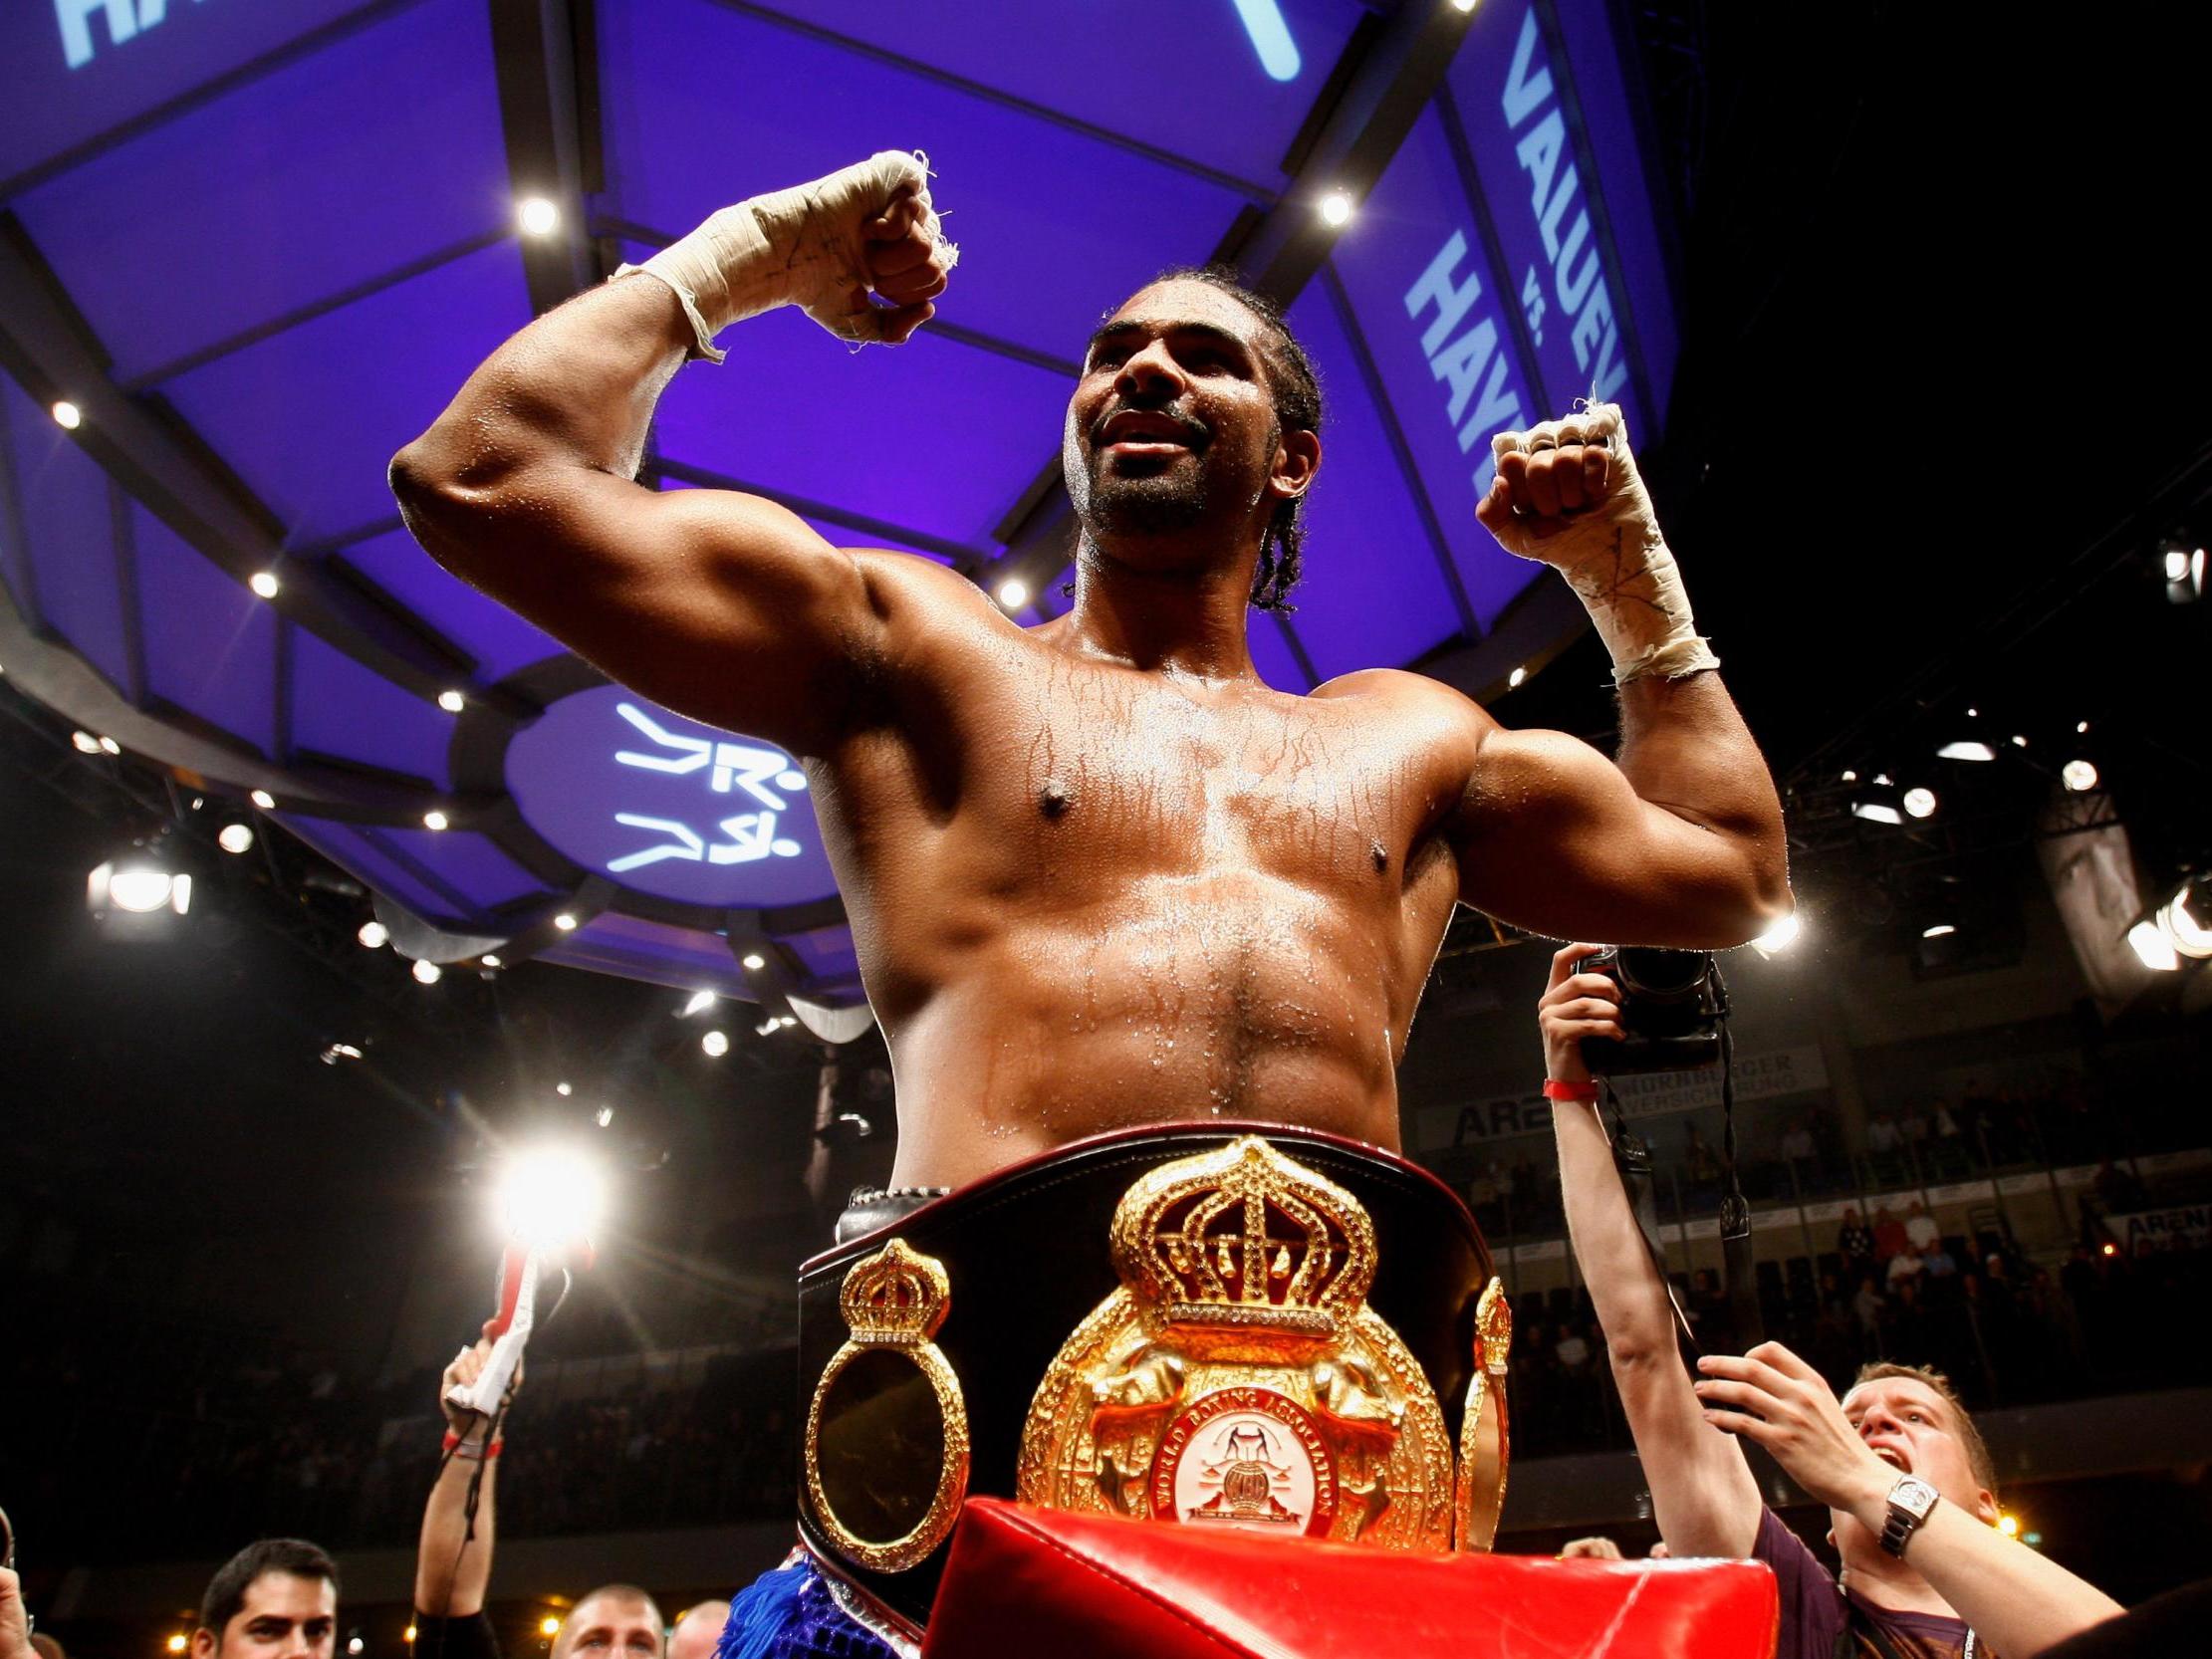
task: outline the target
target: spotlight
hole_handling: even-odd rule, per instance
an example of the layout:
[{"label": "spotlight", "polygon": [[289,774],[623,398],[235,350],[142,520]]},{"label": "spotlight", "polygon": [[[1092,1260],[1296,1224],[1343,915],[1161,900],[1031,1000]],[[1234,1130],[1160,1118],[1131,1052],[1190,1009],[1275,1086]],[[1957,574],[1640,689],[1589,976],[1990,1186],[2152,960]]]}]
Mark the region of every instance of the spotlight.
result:
[{"label": "spotlight", "polygon": [[1751,942],[1755,949],[1770,957],[1786,949],[1798,939],[1802,931],[1802,922],[1798,913],[1794,911],[1776,922]]},{"label": "spotlight", "polygon": [[558,930],[565,932],[574,931],[578,925],[578,919],[571,913],[564,912],[554,916],[554,924]]},{"label": "spotlight", "polygon": [[1890,825],[1901,825],[1902,817],[1897,809],[1882,802],[1852,802],[1850,810],[1853,817]]},{"label": "spotlight", "polygon": [[251,850],[255,838],[252,829],[241,821],[224,826],[218,832],[217,841],[222,850],[234,854],[243,854]]},{"label": "spotlight", "polygon": [[417,1627],[411,1621],[405,1628],[403,1635],[404,1642],[411,1645],[416,1641]]},{"label": "spotlight", "polygon": [[362,924],[357,933],[357,939],[362,946],[373,950],[381,947],[388,942],[389,935],[386,926],[379,921],[372,919]]},{"label": "spotlight", "polygon": [[1990,762],[1996,760],[1996,751],[1987,743],[1974,740],[1964,740],[1945,744],[1937,752],[1938,758],[1957,761]]},{"label": "spotlight", "polygon": [[249,793],[249,801],[257,808],[263,811],[273,811],[277,805],[275,799],[267,790],[255,789]]},{"label": "spotlight", "polygon": [[2111,1242],[2105,1242],[2101,1247],[2101,1254],[2108,1258],[2117,1255],[2117,1245]]},{"label": "spotlight", "polygon": [[2076,759],[2065,764],[2061,773],[2062,781],[2068,792],[2083,793],[2095,789],[2099,780],[2099,776],[2093,764],[2086,759]]},{"label": "spotlight", "polygon": [[1001,584],[997,591],[997,598],[1002,607],[1010,611],[1016,610],[1027,603],[1030,595],[1028,586],[1019,579],[1010,578]]},{"label": "spotlight", "polygon": [[1325,194],[1320,203],[1319,210],[1324,222],[1334,228],[1346,225],[1353,215],[1353,204],[1350,195],[1341,189]]},{"label": "spotlight", "polygon": [[79,406],[69,400],[58,400],[51,405],[52,418],[66,430],[75,430],[82,424],[82,412]]},{"label": "spotlight", "polygon": [[718,999],[712,991],[700,990],[691,996],[681,1010],[679,1017],[690,1017],[714,1006]]},{"label": "spotlight", "polygon": [[173,1654],[178,1654],[184,1652],[189,1643],[187,1637],[181,1633],[173,1633],[166,1638],[165,1645],[166,1651]]},{"label": "spotlight", "polygon": [[1528,675],[1528,669],[1524,666],[1516,666],[1509,675],[1508,680],[1509,689],[1516,689],[1526,682]]},{"label": "spotlight", "polygon": [[1475,10],[1479,0],[1451,0],[1454,8],[1464,14],[1471,13]]},{"label": "spotlight", "polygon": [[412,965],[410,971],[416,981],[425,986],[435,985],[442,977],[442,970],[438,964],[425,960],[416,960]]},{"label": "spotlight", "polygon": [[1978,708],[1970,706],[1964,711],[1968,718],[1978,718]]},{"label": "spotlight", "polygon": [[2195,961],[2212,958],[2212,893],[2202,881],[2192,880],[2184,883],[2158,911],[2156,919],[2161,932],[2178,953]]},{"label": "spotlight", "polygon": [[503,960],[495,953],[486,952],[478,959],[484,967],[495,969],[503,967]]},{"label": "spotlight", "polygon": [[109,735],[101,735],[98,740],[98,745],[101,751],[111,756],[119,756],[122,752],[120,743]]},{"label": "spotlight", "polygon": [[521,200],[518,205],[518,221],[521,229],[526,235],[546,236],[557,228],[560,216],[557,205],[545,197],[531,196]]},{"label": "spotlight", "polygon": [[573,1094],[573,1086],[570,1082],[563,1080],[556,1083],[556,1091],[559,1096],[568,1097]]},{"label": "spotlight", "polygon": [[558,1617],[550,1615],[541,1620],[540,1627],[541,1634],[549,1638],[558,1634],[561,1622]]},{"label": "spotlight", "polygon": [[96,867],[89,876],[88,899],[96,916],[113,909],[133,915],[148,915],[167,908],[179,916],[188,913],[192,884],[190,875],[169,873],[141,858],[120,865],[111,860]]},{"label": "spotlight", "polygon": [[2086,735],[2089,729],[2089,723],[2085,720],[2078,723],[2076,729],[2078,735]]},{"label": "spotlight", "polygon": [[334,1043],[326,1048],[319,1057],[322,1063],[328,1066],[336,1066],[343,1060],[351,1060],[358,1061],[364,1058],[362,1050],[356,1046],[342,1043]]},{"label": "spotlight", "polygon": [[742,958],[742,966],[748,971],[756,972],[765,967],[765,958],[757,952],[751,952]]},{"label": "spotlight", "polygon": [[720,1058],[726,1055],[729,1049],[729,1040],[726,1034],[719,1030],[709,1030],[702,1035],[701,1042],[702,1051],[710,1058]]},{"label": "spotlight", "polygon": [[2139,921],[2127,931],[2126,940],[2144,967],[2153,971],[2177,971],[2180,965],[2178,954],[2173,943],[2155,922]]},{"label": "spotlight", "polygon": [[439,707],[449,713],[461,713],[466,704],[465,693],[456,689],[447,689],[439,693],[437,700]]},{"label": "spotlight", "polygon": [[590,1235],[605,1207],[604,1183],[595,1163],[573,1147],[539,1147],[512,1157],[504,1169],[498,1191],[499,1212],[507,1233],[521,1243],[549,1246]]},{"label": "spotlight", "polygon": [[73,747],[80,753],[90,755],[102,752],[101,739],[88,732],[81,729],[73,731],[71,739]]},{"label": "spotlight", "polygon": [[1840,774],[1840,781],[1846,783],[1854,783],[1859,779],[1856,770],[1846,769]]},{"label": "spotlight", "polygon": [[433,831],[441,831],[449,828],[449,819],[442,811],[433,810],[424,814],[422,821],[425,828]]},{"label": "spotlight", "polygon": [[607,1106],[602,1106],[595,1115],[595,1121],[600,1128],[609,1128],[614,1120],[614,1108]]},{"label": "spotlight", "polygon": [[281,586],[277,577],[270,571],[255,572],[249,579],[249,587],[254,593],[265,600],[272,599],[277,596]]},{"label": "spotlight", "polygon": [[1933,791],[1922,787],[1916,787],[1904,791],[1902,803],[1905,813],[1915,819],[1925,819],[1933,815],[1937,807],[1937,799]]},{"label": "spotlight", "polygon": [[1999,1532],[2008,1539],[2017,1539],[2021,1530],[2020,1522],[2017,1517],[2009,1513],[2000,1515],[1998,1526]]},{"label": "spotlight", "polygon": [[2010,740],[2015,747],[2026,749],[2029,745],[2029,739],[2024,735],[2014,735]]},{"label": "spotlight", "polygon": [[1952,935],[1957,931],[1955,925],[1947,923],[1939,923],[1924,929],[1921,935],[1922,939],[1932,939]]},{"label": "spotlight", "polygon": [[357,1634],[348,1639],[347,1652],[353,1659],[357,1659],[364,1653],[366,1644],[363,1638]]}]

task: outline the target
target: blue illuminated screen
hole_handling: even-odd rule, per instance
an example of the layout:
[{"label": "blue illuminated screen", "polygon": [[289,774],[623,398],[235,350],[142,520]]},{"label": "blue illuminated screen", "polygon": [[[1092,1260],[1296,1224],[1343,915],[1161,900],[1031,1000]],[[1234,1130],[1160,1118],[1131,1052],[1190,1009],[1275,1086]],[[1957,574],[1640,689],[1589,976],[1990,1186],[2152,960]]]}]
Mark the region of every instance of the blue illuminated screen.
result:
[{"label": "blue illuminated screen", "polygon": [[795,759],[773,745],[688,720],[611,684],[563,698],[510,742],[506,758],[506,781],[528,825],[556,848],[595,873],[641,893],[711,907],[757,907],[796,903],[827,896],[836,890],[808,794],[808,780]]}]

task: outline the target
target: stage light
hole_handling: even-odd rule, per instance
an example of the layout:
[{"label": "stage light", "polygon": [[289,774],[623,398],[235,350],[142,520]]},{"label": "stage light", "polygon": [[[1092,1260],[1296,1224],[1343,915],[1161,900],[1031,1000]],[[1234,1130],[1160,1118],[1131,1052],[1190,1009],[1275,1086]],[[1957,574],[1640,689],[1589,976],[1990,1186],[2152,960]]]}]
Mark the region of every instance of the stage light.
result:
[{"label": "stage light", "polygon": [[433,831],[441,831],[449,828],[449,819],[442,811],[433,810],[424,814],[422,821],[425,828]]},{"label": "stage light", "polygon": [[517,1154],[507,1162],[498,1187],[499,1212],[508,1235],[525,1244],[549,1246],[590,1235],[604,1210],[604,1185],[597,1166],[577,1149],[551,1145]]},{"label": "stage light", "polygon": [[1871,781],[1877,786],[1892,787],[1892,779],[1885,773],[1876,773]]},{"label": "stage light", "polygon": [[742,958],[742,965],[746,970],[756,972],[765,967],[765,958],[760,954],[756,952],[748,954]]},{"label": "stage light", "polygon": [[[2164,578],[2169,583],[2179,583],[2185,580],[2189,573],[2190,556],[2188,548],[2169,542],[2161,548]],[[70,421],[64,421],[65,425],[75,424]]]},{"label": "stage light", "polygon": [[75,430],[82,424],[82,412],[79,406],[68,400],[58,400],[51,405],[52,418],[66,430]]},{"label": "stage light", "polygon": [[479,959],[480,964],[487,968],[497,969],[503,967],[503,959],[495,953],[486,952]]},{"label": "stage light", "polygon": [[2095,789],[2099,780],[2097,771],[2092,763],[2085,759],[2076,759],[2065,764],[2060,775],[2066,790],[2077,793],[2084,793]]},{"label": "stage light", "polygon": [[165,1646],[167,1651],[173,1654],[184,1652],[188,1644],[187,1638],[182,1633],[173,1633],[166,1639]]},{"label": "stage light", "polygon": [[403,1641],[411,1645],[416,1641],[417,1629],[415,1624],[411,1622],[405,1628],[403,1634]]},{"label": "stage light", "polygon": [[2159,910],[2156,918],[2162,933],[2181,955],[2197,960],[2212,958],[2212,893],[2196,880],[2183,884]]},{"label": "stage light", "polygon": [[679,1017],[690,1017],[714,1006],[718,1000],[716,994],[710,991],[702,990],[694,993],[680,1011]]},{"label": "stage light", "polygon": [[556,1091],[559,1096],[566,1097],[573,1095],[573,1086],[570,1082],[563,1080],[556,1083]]},{"label": "stage light", "polygon": [[719,1030],[709,1030],[702,1035],[701,1042],[702,1051],[710,1058],[720,1058],[726,1055],[729,1049],[729,1040],[726,1034]]},{"label": "stage light", "polygon": [[270,571],[255,572],[249,579],[249,587],[254,593],[265,600],[272,599],[278,594],[281,586],[277,577]]},{"label": "stage light", "polygon": [[1852,816],[1870,821],[1891,825],[1901,825],[1902,817],[1896,808],[1877,802],[1852,802],[1850,809]]},{"label": "stage light", "polygon": [[1018,579],[1008,579],[997,589],[997,598],[1002,607],[1010,611],[1017,610],[1028,601],[1030,594],[1027,584]]},{"label": "stage light", "polygon": [[1846,769],[1840,774],[1840,781],[1846,783],[1854,783],[1859,779],[1856,770]]},{"label": "stage light", "polygon": [[328,1066],[336,1066],[343,1060],[351,1060],[358,1061],[364,1058],[362,1050],[356,1046],[342,1043],[334,1043],[326,1048],[319,1057],[322,1063]]},{"label": "stage light", "polygon": [[554,916],[554,924],[558,930],[565,932],[574,931],[578,925],[578,919],[571,913],[564,912]]},{"label": "stage light", "polygon": [[1947,923],[1939,923],[1924,929],[1921,935],[1922,939],[1932,939],[1952,935],[1957,931],[1955,925]]},{"label": "stage light", "polygon": [[112,756],[119,756],[122,752],[120,743],[109,735],[101,735],[98,740],[98,746],[103,753]]},{"label": "stage light", "polygon": [[100,740],[90,733],[80,729],[72,732],[71,742],[74,748],[80,753],[89,755],[101,752]]},{"label": "stage light", "polygon": [[2078,723],[2076,729],[2078,735],[2086,735],[2089,729],[2089,723],[2085,720]]},{"label": "stage light", "polygon": [[614,1119],[614,1108],[606,1106],[602,1106],[595,1115],[595,1120],[598,1126],[604,1129],[610,1127]]},{"label": "stage light", "polygon": [[555,203],[545,197],[531,196],[522,199],[518,205],[518,222],[523,233],[535,236],[549,235],[557,228],[560,218],[559,209]]},{"label": "stage light", "polygon": [[224,851],[234,854],[243,854],[251,850],[255,839],[252,828],[241,822],[234,822],[223,827],[218,832],[217,843]]},{"label": "stage light", "polygon": [[439,707],[447,712],[460,713],[466,705],[465,693],[456,689],[447,689],[439,693],[437,700]]},{"label": "stage light", "polygon": [[347,1646],[347,1653],[357,1659],[365,1650],[365,1640],[358,1635],[350,1637]]},{"label": "stage light", "polygon": [[388,929],[379,921],[372,919],[362,924],[357,933],[357,939],[362,946],[372,950],[382,947],[389,939]]},{"label": "stage light", "polygon": [[2029,739],[2024,735],[2014,735],[2010,741],[2015,747],[2026,749],[2029,745]]},{"label": "stage light", "polygon": [[1932,791],[1921,786],[1904,791],[1902,803],[1905,813],[1915,819],[1925,819],[1933,815],[1937,808],[1937,798]]},{"label": "stage light", "polygon": [[257,789],[250,792],[249,801],[257,808],[264,811],[273,811],[277,805],[275,799],[267,790]]},{"label": "stage light", "polygon": [[2111,1242],[2105,1242],[2101,1247],[2101,1254],[2106,1257],[2112,1257],[2117,1255],[2117,1246]]},{"label": "stage light", "polygon": [[1353,215],[1353,203],[1351,196],[1345,191],[1337,190],[1329,193],[1321,199],[1319,210],[1324,222],[1334,228],[1348,224]]},{"label": "stage light", "polygon": [[1750,942],[1764,955],[1771,956],[1785,950],[1799,938],[1802,932],[1802,922],[1799,914],[1794,911],[1776,922]]},{"label": "stage light", "polygon": [[2008,1512],[1999,1516],[1998,1529],[2002,1535],[2009,1539],[2017,1539],[2021,1530],[2018,1518]]},{"label": "stage light", "polygon": [[1454,8],[1464,14],[1471,14],[1476,8],[1479,0],[1450,0]]},{"label": "stage light", "polygon": [[1509,689],[1516,689],[1526,682],[1528,675],[1528,669],[1524,666],[1516,666],[1509,675],[1508,680]]},{"label": "stage light", "polygon": [[2178,954],[2173,943],[2156,923],[2147,920],[2133,924],[2125,939],[2145,968],[2154,971],[2177,971],[2180,965]]},{"label": "stage light", "polygon": [[148,862],[136,860],[121,866],[110,860],[92,870],[88,893],[95,913],[111,908],[134,915],[150,914],[167,908],[182,916],[189,910],[191,877],[183,874],[173,875]]},{"label": "stage light", "polygon": [[427,960],[415,960],[412,965],[410,971],[414,979],[422,985],[429,986],[438,983],[442,977],[442,968],[437,964]]},{"label": "stage light", "polygon": [[1996,751],[1988,743],[1972,740],[1945,743],[1937,752],[1938,758],[1957,761],[1992,762],[1996,759]]},{"label": "stage light", "polygon": [[550,1615],[541,1620],[540,1627],[541,1634],[549,1638],[558,1634],[562,1622],[558,1617]]},{"label": "stage light", "polygon": [[1978,708],[1969,706],[1964,712],[1968,718],[1978,718]]}]

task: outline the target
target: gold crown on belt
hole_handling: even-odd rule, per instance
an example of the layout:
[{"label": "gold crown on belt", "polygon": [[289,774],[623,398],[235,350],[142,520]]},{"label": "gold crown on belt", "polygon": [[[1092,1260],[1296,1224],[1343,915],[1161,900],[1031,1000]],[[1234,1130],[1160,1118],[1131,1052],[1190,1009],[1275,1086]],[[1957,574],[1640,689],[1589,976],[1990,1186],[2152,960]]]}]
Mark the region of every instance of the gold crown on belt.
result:
[{"label": "gold crown on belt", "polygon": [[1169,1322],[1256,1327],[1330,1338],[1362,1305],[1377,1265],[1372,1223],[1351,1193],[1314,1171],[1283,1156],[1259,1136],[1245,1136],[1212,1153],[1160,1166],[1131,1187],[1116,1209],[1111,1232],[1115,1270],[1146,1304],[1164,1308]]},{"label": "gold crown on belt", "polygon": [[933,1337],[945,1317],[949,1301],[949,1282],[945,1269],[933,1258],[914,1252],[902,1240],[894,1239],[882,1250],[860,1262],[849,1274],[840,1293],[841,1308],[857,1345],[915,1346]]}]

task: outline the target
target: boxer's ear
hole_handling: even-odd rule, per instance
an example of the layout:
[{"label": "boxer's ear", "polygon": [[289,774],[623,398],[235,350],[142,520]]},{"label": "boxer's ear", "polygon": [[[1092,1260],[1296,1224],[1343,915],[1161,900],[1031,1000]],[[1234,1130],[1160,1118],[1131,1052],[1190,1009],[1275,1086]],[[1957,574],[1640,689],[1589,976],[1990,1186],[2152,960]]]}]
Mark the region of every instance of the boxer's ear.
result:
[{"label": "boxer's ear", "polygon": [[1279,438],[1271,469],[1271,487],[1279,499],[1295,499],[1303,496],[1310,487],[1321,462],[1321,443],[1317,434],[1309,430],[1295,429],[1283,432]]}]

